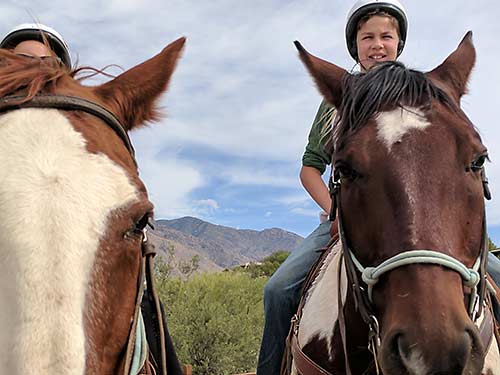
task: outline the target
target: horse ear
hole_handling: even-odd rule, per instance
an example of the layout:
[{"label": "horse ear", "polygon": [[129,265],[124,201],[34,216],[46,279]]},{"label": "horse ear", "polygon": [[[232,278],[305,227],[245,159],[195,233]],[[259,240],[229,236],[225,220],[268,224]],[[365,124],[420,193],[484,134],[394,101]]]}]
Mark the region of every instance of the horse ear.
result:
[{"label": "horse ear", "polygon": [[475,63],[476,55],[472,40],[472,33],[470,30],[464,37],[455,51],[439,66],[427,74],[429,78],[445,85],[449,90],[457,102],[459,102],[461,97],[467,92],[467,84],[473,67]]},{"label": "horse ear", "polygon": [[118,118],[126,129],[130,130],[135,127],[148,121],[154,121],[160,117],[158,112],[155,108],[155,104],[160,96],[167,88],[171,76],[175,68],[184,46],[186,38],[182,37],[165,47],[159,54],[123,73],[114,79],[102,85],[98,86],[94,89],[95,94],[101,98],[109,108]]},{"label": "horse ear", "polygon": [[294,43],[299,52],[300,58],[312,76],[319,90],[326,100],[332,104],[337,108],[339,108],[342,100],[342,81],[344,76],[349,73],[343,69],[333,64],[314,56],[307,52],[301,44],[297,40]]}]

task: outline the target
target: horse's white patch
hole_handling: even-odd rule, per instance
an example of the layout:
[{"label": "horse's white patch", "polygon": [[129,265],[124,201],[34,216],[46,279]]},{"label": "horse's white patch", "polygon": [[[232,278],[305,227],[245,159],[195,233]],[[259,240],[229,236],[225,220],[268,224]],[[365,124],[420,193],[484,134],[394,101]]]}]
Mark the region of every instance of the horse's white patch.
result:
[{"label": "horse's white patch", "polygon": [[68,119],[55,110],[37,109],[24,109],[0,116],[0,368],[1,373],[13,375],[83,375],[85,367],[85,342],[83,326],[83,311],[90,274],[99,241],[106,229],[109,212],[137,200],[138,193],[124,170],[103,154],[91,154],[86,150],[84,137],[74,130]]},{"label": "horse's white patch", "polygon": [[490,375],[500,375],[500,353],[499,349],[500,343],[498,343],[494,339],[491,345],[485,358],[485,362],[482,373]]},{"label": "horse's white patch", "polygon": [[413,129],[417,129],[422,130],[430,126],[430,123],[419,109],[413,108],[399,108],[389,112],[381,112],[376,118],[378,130],[378,137],[386,146],[390,150],[393,144],[401,140],[404,135],[409,131]]},{"label": "horse's white patch", "polygon": [[317,277],[310,289],[307,296],[307,301],[304,306],[298,334],[299,342],[302,348],[314,337],[318,337],[327,341],[329,352],[331,352],[334,328],[338,318],[338,293],[339,289],[338,280],[338,274],[341,268],[341,295],[343,303],[345,303],[347,292],[347,279],[344,266],[341,267],[341,244],[337,243],[334,248],[327,257]]},{"label": "horse's white patch", "polygon": [[[500,375],[500,343],[497,342],[494,335],[493,338],[485,358],[485,362],[483,367],[482,374],[493,375]],[[482,314],[476,322],[475,324],[479,328],[486,314]],[[486,305],[485,308],[489,308]]]}]

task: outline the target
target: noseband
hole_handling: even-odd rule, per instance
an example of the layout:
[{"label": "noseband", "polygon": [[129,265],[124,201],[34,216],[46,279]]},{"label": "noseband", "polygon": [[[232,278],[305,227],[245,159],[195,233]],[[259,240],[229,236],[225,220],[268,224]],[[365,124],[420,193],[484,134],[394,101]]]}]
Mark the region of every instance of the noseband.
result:
[{"label": "noseband", "polygon": [[[356,308],[369,328],[369,343],[368,347],[374,356],[377,373],[379,373],[377,353],[381,343],[379,325],[373,307],[373,289],[382,275],[400,267],[412,264],[424,264],[439,265],[459,273],[465,286],[470,288],[471,292],[468,311],[470,317],[473,322],[481,316],[483,304],[488,283],[486,276],[486,271],[488,251],[488,237],[486,231],[486,216],[483,217],[482,239],[480,253],[471,269],[455,258],[437,251],[425,249],[404,251],[386,260],[376,267],[364,267],[347,244],[341,206],[341,179],[338,171],[334,171],[330,178],[329,187],[332,204],[330,215],[331,222],[338,216],[339,237],[342,245],[342,250],[348,279],[351,283]],[[347,353],[345,323],[342,306],[340,304],[339,311],[340,330],[344,347],[346,370],[347,374],[351,374]],[[488,181],[485,175],[483,166],[482,172],[483,190],[486,199],[491,199],[488,187]],[[367,289],[361,286],[358,275],[358,270]]]},{"label": "noseband", "polygon": [[[153,280],[153,258],[156,254],[153,245],[148,242],[145,228],[143,234],[141,267],[137,283],[138,289],[136,297],[133,320],[130,329],[125,356],[124,375],[136,375],[145,367],[148,355],[148,346],[144,322],[141,309],[141,304],[145,289],[152,300],[154,312],[151,318],[156,328],[155,341],[160,350],[160,358],[156,358],[161,375],[167,375],[165,334],[160,304]],[[0,99],[0,114],[13,110],[27,108],[49,108],[68,111],[82,111],[97,117],[105,122],[122,140],[136,166],[135,152],[127,132],[115,115],[107,109],[96,103],[81,98],[63,95],[38,94],[26,102],[24,96],[8,96]]]}]

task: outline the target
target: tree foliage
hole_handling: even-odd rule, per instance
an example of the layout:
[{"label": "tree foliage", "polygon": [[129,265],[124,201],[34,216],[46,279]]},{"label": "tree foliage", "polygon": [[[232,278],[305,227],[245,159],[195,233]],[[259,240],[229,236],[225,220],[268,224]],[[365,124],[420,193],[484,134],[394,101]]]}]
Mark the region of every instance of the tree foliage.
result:
[{"label": "tree foliage", "polygon": [[193,257],[190,261],[179,262],[175,255],[175,248],[171,245],[166,249],[167,255],[163,261],[155,262],[155,275],[157,288],[167,314],[167,324],[181,362],[192,365],[194,375],[223,375],[246,372],[255,370],[264,322],[263,305],[263,288],[268,279],[287,257],[289,253],[284,251],[277,252],[267,257],[259,263],[251,264],[244,268],[239,267],[226,272],[207,274],[195,274],[199,263],[199,258]]},{"label": "tree foliage", "polygon": [[270,255],[262,260],[261,262],[248,264],[248,265],[234,270],[249,274],[252,278],[263,277],[269,277],[273,274],[289,255],[289,252],[283,251],[279,251]]},{"label": "tree foliage", "polygon": [[268,278],[253,278],[248,275],[237,272],[225,272],[223,273],[195,275],[188,279],[165,277],[157,274],[157,283],[160,296],[166,309],[168,327],[175,344],[177,353],[181,362],[191,364],[195,375],[222,375],[250,371],[255,369],[263,326],[263,287]]},{"label": "tree foliage", "polygon": [[492,238],[488,238],[489,245],[489,249],[490,251],[498,249],[497,248],[497,247],[493,242],[491,239]]},{"label": "tree foliage", "polygon": [[193,256],[191,259],[185,261],[181,260],[177,260],[175,253],[175,246],[169,243],[165,250],[166,254],[166,258],[156,258],[154,265],[154,270],[156,277],[162,280],[167,278],[175,274],[183,278],[188,278],[196,272],[199,268],[200,256],[198,255]]}]

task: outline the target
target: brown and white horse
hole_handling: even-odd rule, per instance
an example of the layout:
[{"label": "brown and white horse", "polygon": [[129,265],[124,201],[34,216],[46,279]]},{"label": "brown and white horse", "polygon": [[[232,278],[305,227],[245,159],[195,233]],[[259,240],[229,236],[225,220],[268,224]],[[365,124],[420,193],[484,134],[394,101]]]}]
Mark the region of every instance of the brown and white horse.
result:
[{"label": "brown and white horse", "polygon": [[[342,241],[328,255],[306,296],[299,323],[295,323],[295,353],[292,374],[369,374],[382,373],[386,375],[483,374],[500,375],[500,357],[493,333],[489,311],[482,307],[482,297],[487,286],[484,281],[485,241],[483,164],[487,158],[487,151],[473,125],[459,106],[475,61],[475,52],[469,32],[459,46],[440,66],[428,73],[409,70],[398,62],[385,63],[362,74],[352,75],[332,64],[311,55],[297,43],[300,56],[326,100],[339,109],[333,131],[334,158],[332,162],[335,172],[333,187]],[[483,340],[474,321],[478,324],[488,318],[487,340]]]},{"label": "brown and white horse", "polygon": [[79,98],[100,108],[123,127],[124,131],[110,126],[99,116],[76,107],[63,109],[29,108],[13,110],[0,114],[0,373],[14,375],[71,375],[122,374],[135,306],[141,268],[143,229],[154,210],[138,171],[126,132],[159,117],[154,105],[167,87],[186,39],[181,38],[168,46],[156,56],[102,85],[87,88],[74,78],[74,74],[56,62],[16,56],[8,51],[0,50],[0,97],[13,94],[22,95],[27,104],[34,95]]}]

